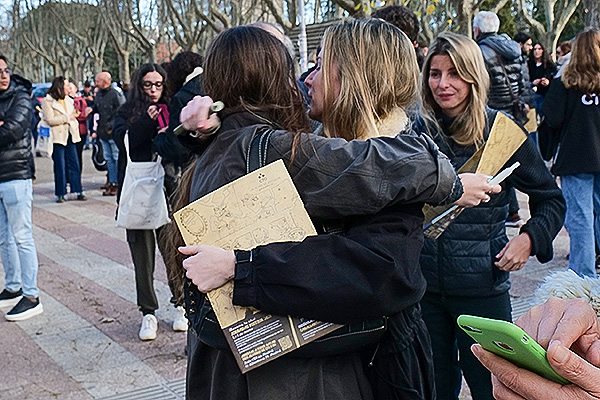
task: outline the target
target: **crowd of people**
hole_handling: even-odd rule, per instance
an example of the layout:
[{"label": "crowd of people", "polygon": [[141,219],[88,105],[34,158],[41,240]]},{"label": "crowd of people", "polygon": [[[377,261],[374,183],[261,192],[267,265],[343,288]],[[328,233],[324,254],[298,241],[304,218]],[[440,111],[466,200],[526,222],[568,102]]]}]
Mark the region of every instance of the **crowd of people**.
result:
[{"label": "crowd of people", "polygon": [[[92,140],[100,143],[108,171],[102,194],[123,201],[131,165],[159,164],[166,205],[173,212],[247,173],[247,150],[266,130],[265,161],[283,160],[319,234],[298,242],[273,243],[242,252],[206,245],[186,246],[173,223],[124,224],[134,267],[138,308],[142,314],[139,339],[156,339],[158,302],[153,285],[156,247],[167,265],[171,301],[178,312],[172,329],[188,332],[187,398],[194,399],[458,399],[463,375],[474,399],[540,399],[556,385],[484,351],[456,325],[456,317],[466,314],[511,321],[510,272],[523,268],[532,255],[543,263],[553,259],[553,241],[564,223],[570,236],[569,268],[581,275],[596,276],[596,241],[600,242],[600,32],[591,28],[557,47],[555,64],[548,49],[524,31],[512,38],[499,32],[500,22],[495,12],[482,11],[473,18],[473,39],[456,33],[443,33],[426,46],[417,41],[419,29],[416,15],[400,5],[379,9],[372,18],[343,21],[326,29],[313,67],[299,77],[293,48],[278,25],[259,23],[226,29],[212,41],[204,56],[184,51],[166,64],[145,63],[134,73],[126,96],[114,87],[108,71],[95,76],[95,89],[86,81],[81,92],[63,76],[56,77],[41,105],[40,123],[32,123],[37,112],[30,99],[31,83],[8,70],[8,60],[0,55],[0,250],[6,277],[0,306],[12,308],[5,317],[14,322],[43,313],[36,282],[37,258],[31,228],[33,160],[32,128],[50,135],[57,203],[67,201],[67,188],[79,202],[87,199],[81,183],[82,151]],[[204,293],[234,280],[233,303],[283,315],[293,315],[347,325],[386,321],[381,336],[354,348],[337,347],[334,333],[327,353],[290,353],[242,375]],[[598,390],[584,378],[598,375],[599,322],[581,302],[553,301],[532,310],[517,322],[548,350],[550,364],[573,383],[569,400]],[[491,184],[487,175],[457,172],[484,148],[498,116],[506,116],[518,123],[526,139],[502,167],[521,164],[502,184]],[[423,208],[425,204],[466,208],[438,239],[423,238]],[[521,221],[515,189],[528,195],[530,219]],[[527,132],[524,127],[534,108],[539,115],[538,132]],[[210,109],[218,99],[226,107],[215,114]],[[506,226],[520,228],[509,241]],[[553,160],[550,171],[542,158]]]}]

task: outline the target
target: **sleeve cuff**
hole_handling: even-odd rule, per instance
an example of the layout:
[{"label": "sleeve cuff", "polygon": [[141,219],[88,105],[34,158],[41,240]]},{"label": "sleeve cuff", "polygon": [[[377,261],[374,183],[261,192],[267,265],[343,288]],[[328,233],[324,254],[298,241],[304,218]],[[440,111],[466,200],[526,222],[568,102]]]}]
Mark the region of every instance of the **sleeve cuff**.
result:
[{"label": "sleeve cuff", "polygon": [[235,259],[236,257],[234,280],[233,303],[234,305],[243,306],[252,306],[256,307],[256,287],[254,284],[254,271],[252,263],[254,255],[253,250],[249,251],[235,250]]}]

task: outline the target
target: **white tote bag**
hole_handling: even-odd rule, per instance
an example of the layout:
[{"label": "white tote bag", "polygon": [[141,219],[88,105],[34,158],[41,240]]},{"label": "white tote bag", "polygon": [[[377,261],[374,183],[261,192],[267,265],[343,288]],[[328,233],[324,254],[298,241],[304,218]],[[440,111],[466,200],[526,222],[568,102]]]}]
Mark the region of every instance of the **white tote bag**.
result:
[{"label": "white tote bag", "polygon": [[164,170],[159,156],[156,161],[142,162],[132,162],[129,156],[129,145],[128,136],[126,132],[124,140],[127,153],[127,164],[118,207],[116,226],[129,229],[154,230],[170,222],[164,188]]}]

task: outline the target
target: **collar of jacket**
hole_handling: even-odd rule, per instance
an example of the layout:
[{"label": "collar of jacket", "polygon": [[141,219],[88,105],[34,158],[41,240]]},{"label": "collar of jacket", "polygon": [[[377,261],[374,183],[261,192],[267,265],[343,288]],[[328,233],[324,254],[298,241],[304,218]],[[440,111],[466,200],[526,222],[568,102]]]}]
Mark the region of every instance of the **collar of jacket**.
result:
[{"label": "collar of jacket", "polygon": [[221,119],[221,127],[220,131],[223,131],[240,128],[252,125],[263,124],[274,126],[277,125],[267,118],[266,113],[259,111],[249,111],[240,107],[225,109],[218,114]]},{"label": "collar of jacket", "polygon": [[380,136],[394,137],[405,130],[408,127],[409,119],[406,113],[403,109],[398,107],[391,110],[385,118],[377,122],[376,126]]},{"label": "collar of jacket", "polygon": [[2,99],[13,96],[16,92],[21,90],[30,93],[31,91],[32,85],[30,81],[16,74],[11,75],[11,79],[9,87],[4,91],[0,92],[0,99]]}]

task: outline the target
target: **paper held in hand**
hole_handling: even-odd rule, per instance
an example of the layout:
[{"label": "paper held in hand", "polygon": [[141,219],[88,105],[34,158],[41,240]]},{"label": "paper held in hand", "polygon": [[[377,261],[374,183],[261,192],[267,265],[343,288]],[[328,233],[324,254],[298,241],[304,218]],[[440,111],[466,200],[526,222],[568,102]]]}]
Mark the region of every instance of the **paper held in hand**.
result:
[{"label": "paper held in hand", "polygon": [[[316,232],[283,162],[279,160],[238,179],[214,191],[176,212],[173,216],[187,245],[201,244],[218,246],[226,249],[249,250],[261,245],[277,242],[300,241]],[[252,308],[236,306],[232,302],[234,285],[232,281],[208,293],[208,297],[240,369],[244,373],[294,350],[301,346],[338,329],[340,325],[287,316],[272,315]]]},{"label": "paper held in hand", "polygon": [[[527,138],[525,132],[511,119],[499,111],[486,142],[458,171],[458,173],[480,173],[492,176],[497,174]],[[450,205],[435,207],[426,204],[423,211],[425,217],[423,228],[425,237],[435,240],[440,237],[448,227],[460,214],[464,208]]]}]

